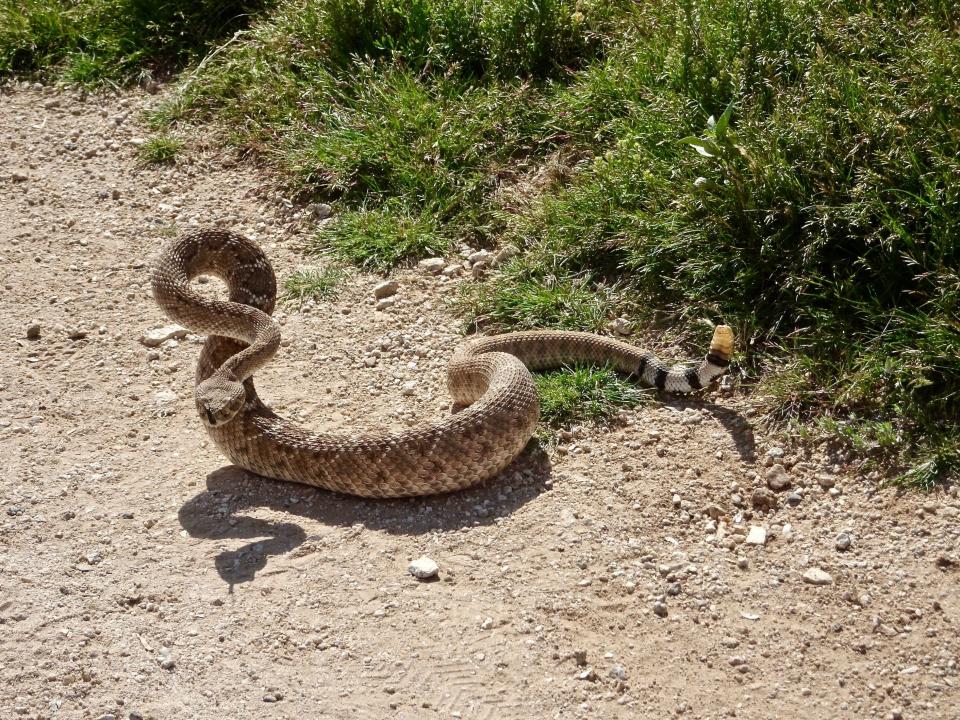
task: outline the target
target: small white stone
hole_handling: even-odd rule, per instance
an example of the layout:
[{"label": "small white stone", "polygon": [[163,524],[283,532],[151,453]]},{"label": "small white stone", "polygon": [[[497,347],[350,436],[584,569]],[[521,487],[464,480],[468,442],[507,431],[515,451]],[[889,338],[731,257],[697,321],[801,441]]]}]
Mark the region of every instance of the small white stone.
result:
[{"label": "small white stone", "polygon": [[395,280],[389,280],[380,283],[373,288],[373,296],[378,300],[394,295],[399,289],[399,283]]},{"label": "small white stone", "polygon": [[489,263],[493,255],[487,250],[479,250],[469,254],[467,259],[472,264],[483,262],[484,263]]},{"label": "small white stone", "polygon": [[401,391],[402,396],[413,396],[415,392],[417,385],[417,381],[412,380],[403,384]]},{"label": "small white stone", "polygon": [[445,277],[451,278],[457,276],[462,272],[463,266],[459,264],[452,264],[443,268],[442,273]]},{"label": "small white stone", "polygon": [[833,579],[830,574],[819,568],[811,568],[803,573],[802,578],[804,582],[818,586],[829,585],[833,583]]},{"label": "small white stone", "polygon": [[496,267],[519,254],[519,249],[513,245],[506,245],[497,252],[493,259],[491,266]]},{"label": "small white stone", "polygon": [[170,389],[164,388],[154,393],[154,400],[157,405],[165,405],[175,403],[178,399],[176,393]]},{"label": "small white stone", "polygon": [[627,336],[631,334],[633,330],[632,325],[626,318],[620,317],[614,320],[610,325],[611,330],[618,335]]},{"label": "small white stone", "polygon": [[425,555],[410,563],[408,567],[408,572],[418,579],[424,580],[434,577],[438,574],[439,568],[438,564],[433,560]]},{"label": "small white stone", "polygon": [[760,526],[751,526],[748,533],[745,543],[749,545],[754,545],[761,546],[765,545],[767,534],[766,529]]},{"label": "small white stone", "polygon": [[143,333],[140,340],[143,345],[150,347],[155,347],[170,339],[179,339],[185,337],[188,333],[187,329],[175,324],[149,330]]},{"label": "small white stone", "polygon": [[775,491],[781,491],[791,487],[791,479],[783,465],[779,464],[775,464],[766,474],[766,479],[768,487]]},{"label": "small white stone", "polygon": [[392,307],[396,304],[396,299],[393,297],[386,297],[377,301],[375,306],[375,310],[382,311],[388,309]]},{"label": "small white stone", "polygon": [[313,203],[307,206],[307,210],[317,219],[320,220],[328,218],[332,215],[333,211],[332,207],[328,204],[324,203]]},{"label": "small white stone", "polygon": [[442,258],[429,258],[423,260],[418,263],[419,268],[431,274],[435,275],[440,273],[446,265],[446,261]]}]

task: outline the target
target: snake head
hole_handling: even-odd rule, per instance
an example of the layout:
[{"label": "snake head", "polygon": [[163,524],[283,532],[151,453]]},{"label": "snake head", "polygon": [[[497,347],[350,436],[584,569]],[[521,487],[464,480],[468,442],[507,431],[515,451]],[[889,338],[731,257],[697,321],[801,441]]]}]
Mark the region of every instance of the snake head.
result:
[{"label": "snake head", "polygon": [[245,391],[242,383],[234,379],[216,373],[196,386],[195,396],[196,402],[202,422],[208,427],[218,427],[230,421],[242,408],[246,399]]}]

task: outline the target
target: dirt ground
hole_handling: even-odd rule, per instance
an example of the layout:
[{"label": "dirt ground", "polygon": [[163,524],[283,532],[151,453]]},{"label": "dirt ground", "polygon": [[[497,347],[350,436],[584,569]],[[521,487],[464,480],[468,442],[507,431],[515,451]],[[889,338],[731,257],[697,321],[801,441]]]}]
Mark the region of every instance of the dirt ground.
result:
[{"label": "dirt ground", "polygon": [[[221,224],[263,242],[282,279],[307,260],[296,248],[315,230],[315,220],[283,198],[268,175],[197,138],[176,168],[138,168],[135,147],[147,135],[139,111],[158,98],[134,94],[98,100],[18,84],[0,95],[0,339],[0,566],[0,718],[667,718],[959,718],[960,504],[955,487],[929,495],[899,495],[816,448],[792,450],[754,428],[750,400],[723,392],[687,400],[661,396],[609,428],[574,428],[554,451],[532,446],[509,470],[478,489],[443,497],[391,502],[366,501],[255,477],[226,464],[195,416],[191,382],[200,339],[191,335],[148,349],[140,335],[168,323],[148,294],[151,265],[162,242],[193,225]],[[348,432],[405,425],[449,412],[442,371],[462,332],[448,305],[462,279],[444,280],[414,269],[394,273],[401,286],[392,309],[374,310],[371,290],[382,278],[355,273],[334,300],[282,309],[284,346],[257,382],[262,396],[282,413],[315,428]],[[407,573],[409,562],[425,553],[441,566],[437,582],[420,582]]]}]

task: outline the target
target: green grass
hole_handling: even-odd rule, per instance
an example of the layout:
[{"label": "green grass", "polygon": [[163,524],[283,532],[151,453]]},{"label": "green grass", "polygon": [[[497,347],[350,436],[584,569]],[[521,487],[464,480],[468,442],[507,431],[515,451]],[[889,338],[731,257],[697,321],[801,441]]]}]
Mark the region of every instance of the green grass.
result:
[{"label": "green grass", "polygon": [[147,139],[137,150],[137,157],[141,163],[159,165],[175,163],[184,145],[182,139],[162,134]]},{"label": "green grass", "polygon": [[369,270],[384,272],[406,261],[429,255],[441,255],[447,250],[447,243],[439,237],[436,223],[428,216],[408,213],[389,206],[373,209],[358,209],[344,213],[332,224],[321,230],[311,248],[317,253],[331,252],[335,257]]},{"label": "green grass", "polygon": [[251,13],[259,11],[266,3],[257,0],[0,0],[0,74],[44,75],[87,86],[94,86],[111,82],[130,82],[152,75],[163,75],[201,57],[211,45],[247,24]]},{"label": "green grass", "polygon": [[[530,327],[602,329],[617,315],[693,340],[686,349],[699,353],[703,318],[735,326],[745,377],[757,379],[771,418],[828,434],[917,487],[960,474],[960,109],[960,9],[946,0],[545,0],[281,0],[259,14],[235,43],[221,44],[246,18],[153,42],[193,12],[192,5],[144,35],[143,6],[90,0],[56,13],[51,2],[3,4],[13,22],[0,23],[0,73],[51,66],[85,84],[122,66],[124,78],[159,64],[194,63],[215,44],[222,48],[181,78],[180,89],[150,120],[165,133],[182,123],[218,122],[226,141],[248,149],[274,168],[298,198],[336,200],[338,215],[319,231],[311,250],[379,271],[429,255],[511,243],[521,254],[484,282],[469,285],[458,306],[469,324],[490,331]],[[146,37],[141,56],[116,44],[118,22],[90,23],[92,8],[115,20],[133,12],[128,37]]]},{"label": "green grass", "polygon": [[535,378],[541,407],[541,421],[553,429],[572,423],[598,421],[610,417],[626,407],[634,407],[650,396],[650,392],[623,378],[612,368],[576,367],[536,374]]},{"label": "green grass", "polygon": [[335,298],[338,294],[339,286],[345,276],[344,268],[334,265],[329,265],[320,269],[307,269],[296,271],[284,279],[281,299],[285,302],[301,305],[308,300],[325,299]]}]

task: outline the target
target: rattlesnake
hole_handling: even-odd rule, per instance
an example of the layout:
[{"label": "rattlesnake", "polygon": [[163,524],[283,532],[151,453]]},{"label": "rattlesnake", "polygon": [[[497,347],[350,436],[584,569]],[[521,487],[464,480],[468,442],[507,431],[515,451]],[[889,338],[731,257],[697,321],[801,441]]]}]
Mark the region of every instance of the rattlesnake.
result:
[{"label": "rattlesnake", "polygon": [[[276,277],[269,261],[257,244],[229,231],[201,230],[188,233],[165,247],[152,277],[153,298],[169,317],[197,333],[208,334],[197,365],[195,397],[198,411],[212,439],[231,462],[254,473],[360,496],[393,497],[435,494],[465,488],[497,474],[519,454],[533,433],[539,416],[539,404],[531,371],[579,362],[608,364],[650,386],[677,392],[689,392],[706,386],[724,372],[734,348],[731,328],[717,325],[707,358],[696,368],[668,368],[653,355],[616,340],[587,333],[559,331],[532,331],[471,338],[456,349],[448,368],[448,389],[456,405],[467,407],[443,420],[392,434],[342,435],[310,432],[276,415],[259,400],[252,379],[253,373],[267,363],[280,345],[280,330],[270,315],[276,302]],[[229,301],[206,299],[190,287],[190,281],[202,273],[220,277],[229,287]]]}]

